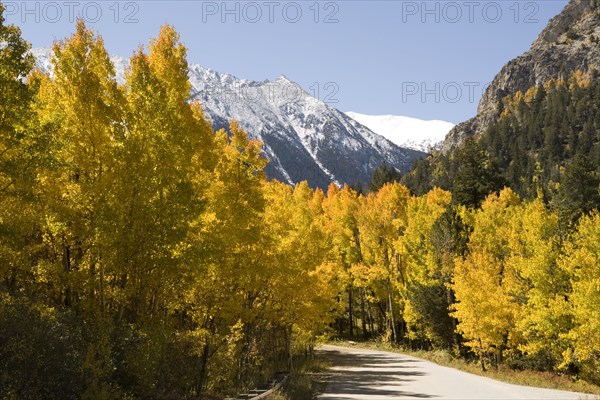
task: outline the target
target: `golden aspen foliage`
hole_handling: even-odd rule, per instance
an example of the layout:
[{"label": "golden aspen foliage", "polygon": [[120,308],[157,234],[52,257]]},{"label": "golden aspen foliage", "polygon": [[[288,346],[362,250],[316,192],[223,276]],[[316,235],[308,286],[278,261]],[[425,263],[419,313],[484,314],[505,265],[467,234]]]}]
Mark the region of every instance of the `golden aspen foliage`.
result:
[{"label": "golden aspen foliage", "polygon": [[573,342],[573,348],[564,350],[565,363],[577,362],[581,364],[585,378],[597,383],[600,370],[598,359],[600,352],[600,310],[598,306],[600,299],[600,214],[596,210],[590,215],[582,216],[576,230],[565,246],[565,253],[559,262],[560,267],[569,275],[572,288],[572,292],[568,297],[574,325],[568,336]]},{"label": "golden aspen foliage", "polygon": [[453,315],[459,321],[457,329],[466,339],[466,344],[479,355],[483,364],[485,356],[494,356],[494,362],[500,361],[506,348],[514,338],[514,326],[518,308],[511,294],[517,282],[516,273],[507,266],[506,261],[511,251],[508,241],[510,226],[513,210],[521,201],[511,189],[504,189],[498,194],[490,194],[482,205],[481,210],[475,211],[473,229],[468,247],[469,251],[464,259],[459,259],[456,263],[452,285],[456,298]]},{"label": "golden aspen foliage", "polygon": [[265,225],[269,229],[272,242],[273,257],[271,277],[269,281],[270,302],[277,307],[274,322],[293,329],[294,334],[304,336],[306,342],[314,341],[315,336],[322,331],[330,321],[330,309],[334,307],[329,278],[319,267],[331,248],[322,225],[325,216],[322,206],[324,195],[320,189],[313,191],[306,182],[301,182],[294,187],[274,181],[265,185],[267,205],[265,212]]},{"label": "golden aspen foliage", "polygon": [[106,262],[111,251],[109,238],[112,232],[111,205],[114,194],[114,183],[117,176],[116,153],[124,138],[123,117],[123,96],[117,85],[114,67],[104,46],[103,39],[86,27],[82,20],[78,20],[75,33],[71,37],[53,44],[53,67],[51,79],[38,76],[32,78],[38,88],[35,100],[36,119],[51,138],[52,168],[43,169],[38,176],[40,198],[43,205],[43,222],[40,228],[47,257],[40,259],[37,265],[38,278],[52,302],[74,309],[85,315],[84,319],[94,331],[85,347],[82,369],[91,378],[83,394],[82,398],[109,397],[115,394],[109,381],[114,362],[111,353],[110,336],[112,328],[107,315],[111,291],[107,284],[113,266]]},{"label": "golden aspen foliage", "polygon": [[40,216],[34,189],[35,177],[44,158],[44,137],[30,127],[35,126],[32,120],[31,103],[34,90],[23,81],[33,67],[34,59],[27,52],[31,46],[21,37],[21,32],[18,27],[6,24],[3,14],[5,8],[0,2],[0,80],[0,281],[4,282],[7,291],[15,294],[22,285],[32,284],[31,256],[39,250],[30,240],[37,235],[37,226]]},{"label": "golden aspen foliage", "polygon": [[511,253],[506,262],[510,270],[514,270],[517,278],[515,287],[510,294],[519,308],[515,328],[518,335],[517,341],[518,349],[547,362],[546,368],[555,368],[562,360],[562,354],[569,344],[565,336],[571,325],[571,321],[567,300],[569,285],[567,274],[558,267],[557,261],[560,251],[558,215],[548,210],[540,197],[530,202],[522,204],[515,209],[514,217],[510,223],[511,231],[507,237]]},{"label": "golden aspen foliage", "polygon": [[404,306],[403,301],[403,272],[399,254],[394,245],[398,235],[402,233],[406,226],[407,218],[407,210],[410,194],[407,188],[397,183],[385,184],[378,192],[369,194],[362,203],[358,213],[359,219],[359,226],[364,247],[363,256],[364,263],[374,270],[376,279],[372,289],[378,299],[384,303],[386,311],[385,320],[387,334],[390,340],[396,343],[400,338],[399,326],[401,313]]},{"label": "golden aspen foliage", "polygon": [[332,243],[332,248],[328,259],[329,263],[323,266],[327,268],[334,290],[333,296],[337,299],[340,324],[345,312],[349,326],[353,331],[354,280],[350,270],[354,264],[362,262],[361,239],[361,233],[358,226],[357,215],[360,200],[358,194],[346,185],[340,189],[332,183],[328,188],[327,195],[323,202],[325,230]]},{"label": "golden aspen foliage", "polygon": [[431,239],[436,222],[444,213],[450,205],[452,200],[450,192],[435,188],[425,195],[420,197],[411,197],[408,203],[407,224],[402,234],[398,238],[395,245],[399,254],[400,290],[404,293],[405,299],[404,320],[407,326],[407,334],[410,339],[424,338],[431,341],[437,345],[447,345],[452,336],[452,325],[448,318],[449,296],[447,285],[450,280],[451,273],[450,266],[441,264],[438,259],[438,253],[434,247],[440,243],[434,243]]},{"label": "golden aspen foliage", "polygon": [[109,207],[116,170],[114,161],[116,150],[122,143],[124,135],[122,121],[122,95],[117,86],[114,68],[101,40],[79,20],[74,35],[67,39],[56,42],[53,48],[53,79],[40,78],[36,102],[37,119],[51,131],[56,168],[46,169],[40,174],[41,192],[45,205],[44,243],[53,256],[47,265],[40,265],[41,278],[48,274],[53,285],[62,286],[63,303],[71,305],[82,300],[86,307],[94,305],[101,308],[105,307],[104,268],[103,256],[106,248],[103,241],[111,228],[106,217],[110,212]]}]

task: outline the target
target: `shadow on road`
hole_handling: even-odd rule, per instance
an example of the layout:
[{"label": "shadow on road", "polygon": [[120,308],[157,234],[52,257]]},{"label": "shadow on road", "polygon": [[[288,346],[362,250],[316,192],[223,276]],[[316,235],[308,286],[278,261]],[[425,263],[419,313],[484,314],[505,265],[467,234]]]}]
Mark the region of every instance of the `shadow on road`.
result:
[{"label": "shadow on road", "polygon": [[392,357],[386,354],[367,354],[363,353],[351,354],[331,349],[323,349],[319,351],[321,357],[329,362],[332,366],[327,378],[327,390],[318,398],[332,400],[391,398],[432,398],[437,396],[422,393],[418,393],[402,390],[403,385],[417,377],[426,375],[420,369],[418,364],[422,361],[410,358]]}]

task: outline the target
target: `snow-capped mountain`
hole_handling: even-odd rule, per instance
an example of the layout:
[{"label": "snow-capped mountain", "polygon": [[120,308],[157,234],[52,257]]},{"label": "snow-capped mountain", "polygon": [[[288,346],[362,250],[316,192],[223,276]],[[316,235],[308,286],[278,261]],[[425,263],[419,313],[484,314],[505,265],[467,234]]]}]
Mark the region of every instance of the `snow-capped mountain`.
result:
[{"label": "snow-capped mountain", "polygon": [[[284,76],[271,81],[267,80],[260,82],[246,80],[205,68],[197,64],[189,64],[189,75],[192,86],[191,98],[200,100],[206,115],[211,121],[215,129],[229,126],[229,120],[237,120],[248,133],[264,143],[263,152],[271,160],[266,169],[267,176],[289,183],[296,183],[306,179],[311,186],[325,188],[332,182],[339,184],[347,183],[368,182],[374,169],[385,162],[401,171],[407,171],[414,160],[423,156],[421,152],[400,147],[339,111],[312,96],[297,84]],[[45,48],[31,51],[36,57],[38,67],[49,73],[51,52]],[[128,61],[115,55],[112,59],[115,64],[118,80],[122,82]]]},{"label": "snow-capped mountain", "polygon": [[370,129],[374,132],[383,136],[400,147],[404,147],[425,152],[428,152],[439,147],[445,138],[446,134],[455,126],[452,123],[438,120],[422,120],[410,117],[390,115],[367,115],[354,112],[345,113],[352,118]]}]

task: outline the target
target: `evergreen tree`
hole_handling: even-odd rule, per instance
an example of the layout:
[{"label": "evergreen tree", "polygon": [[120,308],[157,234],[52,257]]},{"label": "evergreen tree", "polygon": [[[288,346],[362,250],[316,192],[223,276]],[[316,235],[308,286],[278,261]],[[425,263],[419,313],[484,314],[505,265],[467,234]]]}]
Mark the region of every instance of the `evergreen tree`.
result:
[{"label": "evergreen tree", "polygon": [[393,167],[387,165],[384,161],[373,173],[371,179],[369,183],[368,188],[370,192],[376,192],[387,183],[399,182],[402,178],[402,174]]},{"label": "evergreen tree", "polygon": [[[420,196],[425,194],[433,188],[434,180],[433,171],[434,165],[432,165],[434,162],[431,156],[416,160],[412,164],[410,172],[403,175],[401,182],[409,188],[413,194]],[[436,161],[441,161],[444,157],[443,155],[439,155]],[[438,184],[437,186],[444,188],[448,186]]]},{"label": "evergreen tree", "polygon": [[585,155],[577,155],[572,162],[568,164],[563,175],[555,204],[559,211],[562,220],[566,222],[575,222],[582,215],[600,207],[600,180],[597,167],[592,164]]},{"label": "evergreen tree", "polygon": [[505,183],[494,163],[490,159],[485,150],[481,148],[474,139],[468,139],[457,153],[455,162],[458,166],[457,172],[453,180],[453,184],[455,201],[459,204],[474,208],[478,207],[488,194],[502,189]]},{"label": "evergreen tree", "polygon": [[[530,88],[524,93],[518,92],[499,101],[495,120],[490,123],[488,129],[477,138],[478,145],[487,154],[490,164],[495,166],[508,185],[525,199],[535,199],[539,189],[544,193],[546,201],[552,201],[557,193],[558,184],[563,177],[562,167],[569,164],[578,155],[586,156],[595,165],[600,161],[600,114],[596,105],[600,99],[600,82],[596,69],[585,71],[575,71],[572,75],[557,79],[552,79],[544,84]],[[439,154],[420,162],[415,162],[412,171],[402,179],[416,194],[421,195],[435,185],[454,192],[456,200],[464,198],[468,187],[472,190],[465,203],[477,204],[475,191],[478,179],[473,179],[474,171],[470,173],[461,164],[461,155],[470,144],[466,141],[459,148],[446,154]],[[460,183],[470,180],[467,185]],[[458,178],[459,170],[462,176]]]}]

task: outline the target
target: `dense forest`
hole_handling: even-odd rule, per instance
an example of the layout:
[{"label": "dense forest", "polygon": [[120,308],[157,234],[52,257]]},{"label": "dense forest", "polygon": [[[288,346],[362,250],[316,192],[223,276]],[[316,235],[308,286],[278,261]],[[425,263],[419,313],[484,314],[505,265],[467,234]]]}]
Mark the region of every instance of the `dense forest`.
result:
[{"label": "dense forest", "polygon": [[423,194],[435,186],[453,191],[459,203],[473,207],[479,206],[487,194],[507,186],[526,199],[533,199],[542,194],[546,202],[563,211],[572,222],[576,218],[580,210],[589,211],[600,206],[600,196],[598,192],[600,165],[600,113],[598,109],[600,102],[600,83],[598,70],[593,69],[585,72],[579,71],[531,88],[525,93],[518,92],[513,96],[508,96],[498,102],[497,119],[480,138],[468,139],[458,150],[444,154],[437,154],[417,162],[410,173],[401,180],[416,194]]},{"label": "dense forest", "polygon": [[[468,142],[454,160],[448,157],[453,185],[441,189],[423,163],[414,170],[424,176],[415,194],[397,181],[398,176],[383,165],[367,194],[331,184],[326,193],[302,183],[293,186],[265,179],[261,145],[232,122],[229,130],[213,131],[198,103],[189,100],[186,51],[173,27],[164,26],[156,37],[133,53],[123,86],[119,84],[101,37],[78,21],[74,35],[55,43],[52,76],[37,71],[18,28],[0,21],[0,242],[0,399],[123,399],[222,398],[267,379],[273,372],[293,369],[297,354],[309,354],[323,333],[382,339],[421,348],[448,348],[487,367],[505,363],[513,367],[557,371],[600,382],[600,215],[597,211],[597,115],[591,107],[599,94],[596,74],[576,85],[558,83],[505,103],[499,123],[480,142]],[[497,141],[513,144],[518,139],[528,144],[503,150]],[[545,125],[565,124],[552,135]],[[564,167],[551,161],[568,153]],[[525,152],[523,161],[513,152]],[[518,173],[520,184],[510,178]]]}]

